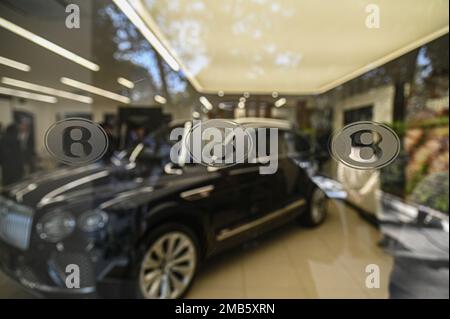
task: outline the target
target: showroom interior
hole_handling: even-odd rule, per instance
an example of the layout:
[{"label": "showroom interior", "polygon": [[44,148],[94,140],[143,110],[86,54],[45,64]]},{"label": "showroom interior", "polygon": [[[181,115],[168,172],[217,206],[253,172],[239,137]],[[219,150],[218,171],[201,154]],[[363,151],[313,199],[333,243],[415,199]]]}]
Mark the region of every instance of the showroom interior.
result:
[{"label": "showroom interior", "polygon": [[[60,163],[48,152],[46,135],[54,123],[73,118],[82,118],[100,124],[110,139],[108,157],[128,151],[135,141],[172,124],[215,119],[242,120],[246,118],[275,119],[291,124],[296,132],[307,138],[313,151],[311,156],[326,176],[340,183],[347,193],[346,199],[330,199],[326,201],[327,218],[319,227],[309,228],[287,223],[259,236],[255,236],[204,261],[184,298],[449,298],[448,180],[449,160],[448,108],[449,104],[449,3],[445,0],[420,1],[354,0],[333,1],[285,0],[169,0],[2,0],[0,4],[0,139],[1,191],[4,196],[15,183],[33,191],[27,179],[43,172],[57,175],[58,169],[77,170],[84,168]],[[400,151],[395,160],[381,169],[361,170],[345,167],[330,154],[329,142],[334,133],[359,120],[386,124],[399,137]],[[0,270],[0,298],[34,298],[34,294],[23,287],[24,282]],[[12,131],[21,147],[17,150],[24,156],[20,175],[12,174],[18,164],[10,143]],[[0,205],[0,242],[2,238],[2,211]]]}]

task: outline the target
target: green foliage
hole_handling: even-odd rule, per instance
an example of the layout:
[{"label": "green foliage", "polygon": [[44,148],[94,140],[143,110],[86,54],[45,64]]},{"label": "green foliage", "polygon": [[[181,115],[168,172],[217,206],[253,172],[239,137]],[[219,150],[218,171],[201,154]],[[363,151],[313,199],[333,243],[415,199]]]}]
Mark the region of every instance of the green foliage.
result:
[{"label": "green foliage", "polygon": [[415,188],[410,197],[412,201],[418,204],[424,205],[440,211],[448,213],[449,209],[449,172],[439,172],[431,175],[422,180]]}]

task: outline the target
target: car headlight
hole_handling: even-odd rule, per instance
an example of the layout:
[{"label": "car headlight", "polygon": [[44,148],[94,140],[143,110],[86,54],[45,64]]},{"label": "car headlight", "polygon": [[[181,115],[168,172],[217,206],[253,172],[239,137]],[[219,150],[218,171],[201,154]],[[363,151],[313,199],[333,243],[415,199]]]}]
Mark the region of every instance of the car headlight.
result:
[{"label": "car headlight", "polygon": [[94,210],[92,211],[88,211],[82,214],[78,219],[78,225],[80,229],[86,232],[93,232],[98,230],[104,228],[106,224],[108,221],[108,215],[104,211],[98,210]]},{"label": "car headlight", "polygon": [[71,234],[74,230],[76,223],[75,219],[71,214],[67,212],[56,211],[54,212],[50,212],[44,215],[37,224],[36,228],[40,238],[52,242],[57,242],[65,238]]}]

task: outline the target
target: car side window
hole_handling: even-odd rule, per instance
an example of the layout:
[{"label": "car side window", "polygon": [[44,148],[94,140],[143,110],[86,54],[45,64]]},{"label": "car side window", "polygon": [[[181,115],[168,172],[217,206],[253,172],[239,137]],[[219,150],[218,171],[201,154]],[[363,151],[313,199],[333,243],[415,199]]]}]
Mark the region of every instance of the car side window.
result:
[{"label": "car side window", "polygon": [[280,157],[287,156],[290,152],[289,144],[286,138],[286,134],[287,132],[280,131],[278,135],[278,154]]},{"label": "car side window", "polygon": [[286,144],[287,154],[294,154],[305,153],[310,151],[310,144],[307,139],[307,138],[301,135],[291,131],[285,131],[284,134],[284,143]]}]

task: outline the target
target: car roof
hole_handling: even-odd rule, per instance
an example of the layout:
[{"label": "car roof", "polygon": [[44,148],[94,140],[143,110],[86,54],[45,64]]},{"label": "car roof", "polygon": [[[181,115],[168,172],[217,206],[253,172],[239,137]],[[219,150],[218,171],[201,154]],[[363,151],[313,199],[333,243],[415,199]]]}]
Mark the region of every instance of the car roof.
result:
[{"label": "car roof", "polygon": [[[238,124],[245,126],[259,127],[274,128],[289,130],[293,128],[294,124],[286,120],[276,119],[271,118],[251,117],[241,117],[243,118],[229,119]],[[174,120],[169,123],[169,127],[184,126],[184,123],[188,121],[192,121],[192,119],[177,119],[179,120]]]},{"label": "car roof", "polygon": [[281,129],[289,130],[293,128],[293,123],[290,122],[286,120],[276,119],[271,118],[251,117],[245,117],[241,118],[233,119],[233,121],[239,124],[246,126],[248,125],[258,127],[276,128]]},{"label": "car roof", "polygon": [[184,126],[185,123],[189,121],[192,121],[192,119],[188,119],[187,118],[183,119],[179,119],[170,121],[168,125],[170,127],[180,127]]}]

